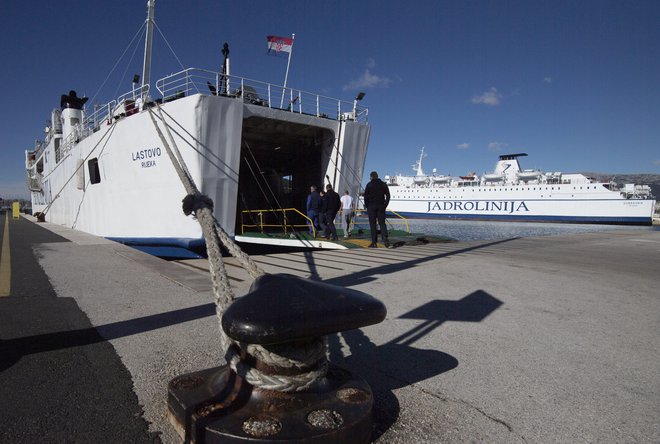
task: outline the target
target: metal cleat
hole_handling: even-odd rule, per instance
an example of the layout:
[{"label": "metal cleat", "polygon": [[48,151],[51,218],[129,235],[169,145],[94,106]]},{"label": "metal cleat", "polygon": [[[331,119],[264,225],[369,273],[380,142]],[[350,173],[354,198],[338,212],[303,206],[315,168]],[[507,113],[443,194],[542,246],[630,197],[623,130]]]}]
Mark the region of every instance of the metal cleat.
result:
[{"label": "metal cleat", "polygon": [[364,380],[327,361],[325,336],[381,322],[386,317],[386,308],[380,301],[362,292],[284,274],[275,274],[258,277],[247,295],[234,301],[225,311],[222,318],[222,327],[227,336],[235,341],[227,350],[227,365],[178,376],[169,383],[168,416],[186,442],[203,443],[261,443],[284,442],[317,443],[368,443],[371,437],[373,397],[371,389]]}]

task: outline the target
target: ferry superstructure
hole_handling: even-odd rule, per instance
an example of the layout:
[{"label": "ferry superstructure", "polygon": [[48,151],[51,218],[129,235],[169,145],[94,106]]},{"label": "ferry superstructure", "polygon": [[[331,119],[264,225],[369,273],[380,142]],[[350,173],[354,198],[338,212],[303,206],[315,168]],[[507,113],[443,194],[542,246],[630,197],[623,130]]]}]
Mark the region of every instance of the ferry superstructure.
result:
[{"label": "ferry superstructure", "polygon": [[396,175],[384,177],[390,188],[391,198],[388,210],[405,217],[458,219],[526,221],[651,225],[656,201],[647,185],[624,184],[620,189],[614,182],[601,182],[578,173],[545,172],[532,169],[522,169],[518,159],[528,154],[522,153],[500,155],[493,171],[480,176],[474,173],[456,177],[434,173],[430,175],[424,174],[422,167],[424,154],[423,149],[414,167],[415,175]]},{"label": "ferry superstructure", "polygon": [[204,244],[198,221],[182,213],[181,202],[186,193],[168,157],[149,114],[150,109],[155,113],[162,132],[168,127],[191,175],[201,192],[213,199],[215,217],[228,234],[240,241],[251,242],[242,229],[246,218],[254,218],[261,209],[278,212],[278,220],[291,221],[294,216],[304,218],[302,214],[286,214],[287,209],[304,213],[306,197],[312,184],[321,185],[327,180],[336,189],[347,189],[357,194],[362,176],[370,132],[367,117],[368,110],[359,105],[359,99],[344,101],[297,89],[230,75],[227,53],[221,72],[190,67],[150,83],[151,37],[154,13],[154,0],[149,0],[142,85],[136,75],[131,91],[103,105],[89,105],[73,91],[63,95],[59,108],[54,109],[45,132],[45,139],[26,152],[27,182],[31,195],[33,213],[39,214],[48,221],[129,244],[191,248]]}]

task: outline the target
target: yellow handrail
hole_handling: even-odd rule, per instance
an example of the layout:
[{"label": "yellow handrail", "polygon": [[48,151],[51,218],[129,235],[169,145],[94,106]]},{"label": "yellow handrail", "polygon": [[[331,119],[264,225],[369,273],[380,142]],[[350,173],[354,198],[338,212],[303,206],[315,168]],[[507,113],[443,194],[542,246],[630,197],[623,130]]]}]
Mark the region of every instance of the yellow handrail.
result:
[{"label": "yellow handrail", "polygon": [[[410,227],[408,222],[406,218],[405,218],[399,214],[392,210],[386,210],[398,217],[398,218],[402,220],[406,227],[406,232],[410,233]],[[391,220],[390,223],[392,223]]]},{"label": "yellow handrail", "polygon": [[[277,227],[283,228],[285,235],[290,227],[293,229],[302,227],[307,228],[312,227],[312,232],[313,236],[316,236],[316,230],[311,219],[306,215],[297,209],[295,208],[288,208],[284,209],[268,209],[246,210],[242,210],[241,223],[241,233],[245,234],[245,228],[253,228],[258,227],[263,234],[264,228]],[[264,223],[264,213],[283,213],[283,223],[272,224]],[[303,217],[310,224],[288,224],[287,212],[293,212]],[[243,214],[256,213],[259,215],[259,224],[247,224],[243,222]]]},{"label": "yellow handrail", "polygon": [[[405,225],[405,231],[409,233],[411,232],[409,224],[407,219],[394,211],[390,210],[391,209],[386,209],[387,212],[391,213],[397,217],[394,221],[392,218],[386,218],[386,223],[392,226],[397,225]],[[366,209],[361,209],[356,211],[355,215],[351,223],[354,224],[354,220],[365,216],[360,215],[366,215],[367,212]]]},{"label": "yellow handrail", "polygon": [[[241,219],[241,234],[245,234],[246,228],[258,228],[259,232],[263,233],[265,228],[282,228],[285,234],[291,229],[302,228],[309,229],[310,225],[312,228],[312,233],[314,237],[317,235],[316,227],[314,227],[312,220],[305,214],[295,208],[287,208],[285,209],[268,209],[246,210],[242,210]],[[410,227],[406,218],[391,210],[386,210],[395,215],[396,219],[389,218],[385,221],[391,226],[398,225],[405,225],[406,232],[410,233]],[[273,214],[282,213],[283,217],[283,223],[268,223],[264,222],[264,214],[271,213]],[[304,224],[289,224],[290,217],[286,217],[288,213],[293,213],[302,217],[307,222]],[[259,217],[259,222],[250,224],[243,222],[243,216],[250,213],[256,213]],[[357,215],[351,219],[351,227],[353,227],[358,216]]]}]

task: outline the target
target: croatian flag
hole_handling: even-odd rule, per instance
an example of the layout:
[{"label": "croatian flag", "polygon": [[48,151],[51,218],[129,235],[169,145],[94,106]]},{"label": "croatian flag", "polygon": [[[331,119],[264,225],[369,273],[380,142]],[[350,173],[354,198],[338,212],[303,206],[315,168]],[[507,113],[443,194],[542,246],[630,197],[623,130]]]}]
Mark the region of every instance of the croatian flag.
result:
[{"label": "croatian flag", "polygon": [[293,40],[292,38],[285,37],[271,36],[267,36],[268,52],[274,51],[275,53],[279,53],[283,51],[286,52],[291,53],[292,50]]}]

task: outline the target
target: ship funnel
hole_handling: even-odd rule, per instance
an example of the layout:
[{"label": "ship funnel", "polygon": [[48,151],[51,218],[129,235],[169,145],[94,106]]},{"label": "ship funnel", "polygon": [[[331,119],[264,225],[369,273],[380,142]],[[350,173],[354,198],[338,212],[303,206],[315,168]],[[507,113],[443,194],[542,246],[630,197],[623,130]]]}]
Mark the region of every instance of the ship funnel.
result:
[{"label": "ship funnel", "polygon": [[61,111],[62,135],[65,140],[79,128],[83,120],[83,107],[89,98],[85,97],[80,98],[74,90],[70,90],[69,94],[61,96]]},{"label": "ship funnel", "polygon": [[75,109],[71,108],[66,108],[61,111],[62,127],[62,137],[66,140],[70,135],[74,133],[82,122],[83,118],[83,114],[82,110]]}]

